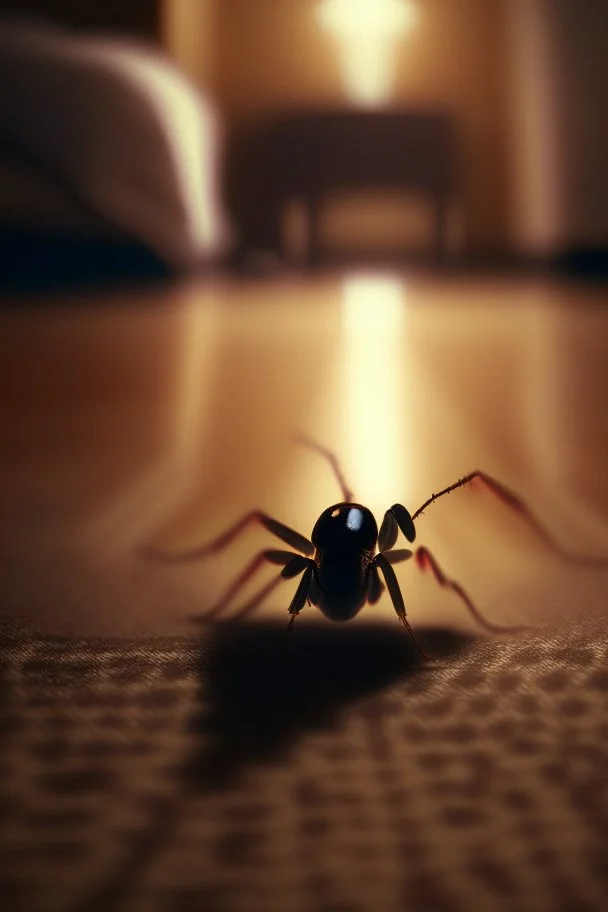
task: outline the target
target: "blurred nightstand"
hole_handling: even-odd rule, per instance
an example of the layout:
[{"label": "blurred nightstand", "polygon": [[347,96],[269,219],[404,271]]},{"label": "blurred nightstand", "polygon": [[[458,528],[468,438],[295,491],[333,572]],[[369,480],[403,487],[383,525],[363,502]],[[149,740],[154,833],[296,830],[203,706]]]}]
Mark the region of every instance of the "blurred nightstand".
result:
[{"label": "blurred nightstand", "polygon": [[268,238],[282,257],[287,255],[281,229],[281,217],[287,203],[293,200],[303,203],[307,214],[307,262],[317,262],[322,254],[319,233],[319,214],[322,203],[332,193],[346,189],[389,189],[425,194],[433,210],[433,230],[432,253],[434,261],[441,262],[446,258],[448,247],[448,212],[457,190],[456,142],[454,126],[449,116],[443,113],[411,110],[369,111],[328,110],[309,113],[288,114],[277,119],[269,126],[265,141],[268,158],[268,192],[265,218]]}]

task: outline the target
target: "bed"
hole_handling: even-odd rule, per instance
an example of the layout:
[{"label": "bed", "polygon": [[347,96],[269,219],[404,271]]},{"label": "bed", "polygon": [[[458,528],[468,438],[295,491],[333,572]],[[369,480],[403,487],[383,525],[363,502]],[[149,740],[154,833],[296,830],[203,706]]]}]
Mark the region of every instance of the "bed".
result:
[{"label": "bed", "polygon": [[188,271],[216,261],[228,247],[230,233],[219,190],[221,142],[220,120],[216,105],[207,93],[199,91],[159,49],[112,37],[83,36],[45,22],[0,19],[0,84],[5,87],[0,95],[0,226],[2,274],[52,265],[61,250],[68,271],[86,259],[102,268],[128,262],[156,264],[170,272]]}]

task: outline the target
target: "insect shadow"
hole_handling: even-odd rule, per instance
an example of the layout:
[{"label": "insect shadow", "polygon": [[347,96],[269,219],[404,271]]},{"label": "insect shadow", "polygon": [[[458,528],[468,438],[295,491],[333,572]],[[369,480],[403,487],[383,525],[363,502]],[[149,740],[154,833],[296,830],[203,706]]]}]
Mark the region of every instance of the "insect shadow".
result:
[{"label": "insect shadow", "polygon": [[[214,626],[201,642],[200,685],[200,712],[191,720],[192,732],[199,744],[186,768],[189,785],[199,791],[226,788],[244,769],[259,763],[274,762],[287,754],[294,743],[307,731],[331,728],[341,713],[351,705],[399,681],[405,681],[411,693],[424,688],[434,666],[423,661],[407,636],[397,635],[390,624],[366,622],[341,627],[312,621],[301,625],[296,638],[287,638],[284,625],[276,622],[224,623]],[[470,641],[470,636],[446,630],[422,630],[421,639],[439,660],[453,656],[466,648]]]}]

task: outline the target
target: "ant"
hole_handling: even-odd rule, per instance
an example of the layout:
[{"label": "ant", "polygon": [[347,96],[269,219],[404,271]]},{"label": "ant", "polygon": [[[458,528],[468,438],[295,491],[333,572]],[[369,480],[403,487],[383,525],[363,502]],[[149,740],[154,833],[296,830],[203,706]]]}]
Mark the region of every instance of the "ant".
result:
[{"label": "ant", "polygon": [[[257,523],[294,550],[262,550],[236,578],[220,600],[207,615],[208,619],[217,617],[237,593],[265,562],[283,567],[280,574],[255,595],[237,616],[243,617],[256,607],[281,581],[301,577],[288,609],[288,632],[292,630],[296,618],[307,603],[318,607],[327,618],[337,622],[351,620],[367,604],[377,604],[386,587],[396,613],[421,656],[427,658],[408,621],[403,596],[392,565],[414,558],[419,569],[430,571],[437,583],[455,593],[479,625],[491,632],[512,632],[522,629],[496,625],[486,620],[459,583],[447,577],[430,551],[424,546],[415,550],[394,548],[400,531],[411,545],[416,539],[415,521],[436,500],[474,482],[480,482],[504,503],[523,517],[551,549],[560,555],[585,561],[584,557],[567,554],[540,525],[523,500],[491,476],[480,470],[473,471],[431,496],[411,515],[403,504],[395,503],[386,511],[379,530],[374,516],[368,508],[357,502],[345,481],[336,457],[332,451],[305,437],[299,437],[300,441],[328,460],[342,493],[342,501],[325,509],[316,521],[310,539],[259,510],[249,512],[219,536],[204,546],[174,554],[147,548],[147,556],[178,561],[203,559],[221,551],[252,523]],[[606,563],[600,559],[587,558],[590,563]]]}]

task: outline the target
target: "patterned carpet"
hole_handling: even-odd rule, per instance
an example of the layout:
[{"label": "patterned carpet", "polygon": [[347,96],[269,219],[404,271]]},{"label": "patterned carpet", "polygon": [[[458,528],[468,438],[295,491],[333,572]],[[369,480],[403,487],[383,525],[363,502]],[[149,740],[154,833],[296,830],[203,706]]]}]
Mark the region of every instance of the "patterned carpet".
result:
[{"label": "patterned carpet", "polygon": [[457,910],[540,912],[592,912],[608,908],[608,627],[597,626],[479,640],[443,631],[421,631],[422,642],[435,659],[421,664],[406,637],[394,625],[360,622],[344,628],[302,623],[288,645],[283,623],[225,624],[194,637],[130,640],[48,638],[17,627],[2,630],[0,826],[1,907],[6,910],[90,912],[97,910],[161,910],[213,912],[451,912]]}]

